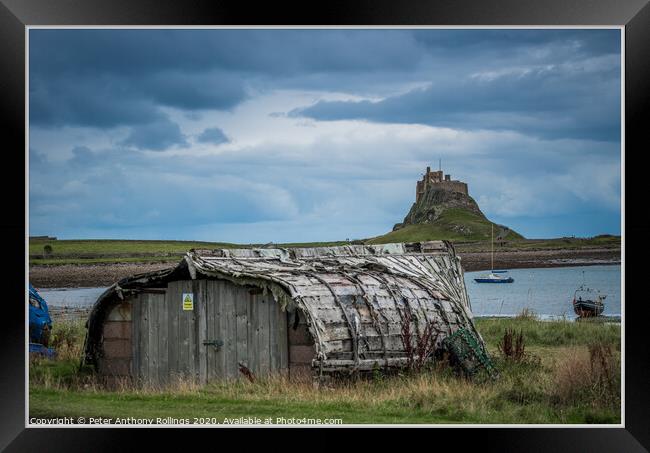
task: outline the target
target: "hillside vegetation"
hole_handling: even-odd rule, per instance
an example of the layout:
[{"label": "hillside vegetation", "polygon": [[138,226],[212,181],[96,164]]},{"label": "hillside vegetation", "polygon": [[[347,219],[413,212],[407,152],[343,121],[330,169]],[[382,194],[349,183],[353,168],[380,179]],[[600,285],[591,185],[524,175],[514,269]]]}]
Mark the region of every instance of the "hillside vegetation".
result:
[{"label": "hillside vegetation", "polygon": [[[490,221],[480,214],[459,208],[450,208],[443,211],[433,223],[423,223],[406,225],[390,233],[370,239],[366,243],[375,244],[398,242],[410,242],[434,240],[467,241],[490,241],[492,225],[494,228],[494,235],[497,236],[502,227]],[[523,239],[521,235],[509,229],[503,240],[509,241]]]}]

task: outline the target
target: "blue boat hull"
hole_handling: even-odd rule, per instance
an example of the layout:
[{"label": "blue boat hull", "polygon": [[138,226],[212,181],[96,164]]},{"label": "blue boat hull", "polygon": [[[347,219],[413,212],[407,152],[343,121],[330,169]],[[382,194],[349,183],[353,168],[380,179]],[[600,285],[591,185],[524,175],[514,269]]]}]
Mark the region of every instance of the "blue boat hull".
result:
[{"label": "blue boat hull", "polygon": [[52,322],[46,301],[42,298],[36,289],[29,283],[29,332],[30,342],[47,345],[49,340],[49,334],[52,329]]},{"label": "blue boat hull", "polygon": [[514,279],[511,277],[504,279],[498,279],[478,278],[474,278],[475,282],[480,283],[513,283]]},{"label": "blue boat hull", "polygon": [[30,354],[43,356],[48,358],[52,358],[56,357],[56,351],[41,344],[29,342],[29,350]]}]

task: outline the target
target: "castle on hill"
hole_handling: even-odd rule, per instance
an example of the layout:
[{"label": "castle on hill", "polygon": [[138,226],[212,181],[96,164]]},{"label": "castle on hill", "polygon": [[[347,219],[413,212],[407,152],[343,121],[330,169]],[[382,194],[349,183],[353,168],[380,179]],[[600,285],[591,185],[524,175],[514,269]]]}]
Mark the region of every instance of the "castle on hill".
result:
[{"label": "castle on hill", "polygon": [[416,203],[419,202],[420,198],[431,188],[446,190],[461,193],[468,196],[468,188],[467,183],[457,180],[451,180],[451,174],[444,175],[442,170],[432,172],[430,167],[427,167],[426,172],[421,180],[416,182]]}]

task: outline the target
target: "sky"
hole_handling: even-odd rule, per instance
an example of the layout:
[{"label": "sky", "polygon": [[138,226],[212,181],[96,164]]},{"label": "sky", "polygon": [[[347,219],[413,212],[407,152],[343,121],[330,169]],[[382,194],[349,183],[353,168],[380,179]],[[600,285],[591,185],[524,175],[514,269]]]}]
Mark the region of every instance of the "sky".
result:
[{"label": "sky", "polygon": [[621,42],[619,29],[396,29],[192,29],[106,29],[84,30],[30,29],[29,34],[29,234],[76,238],[171,239],[251,243],[324,241],[367,238],[386,233],[405,217],[415,198],[415,184],[429,165],[436,170],[441,159],[443,171],[469,184],[469,192],[490,220],[510,227],[529,238],[621,234]]}]

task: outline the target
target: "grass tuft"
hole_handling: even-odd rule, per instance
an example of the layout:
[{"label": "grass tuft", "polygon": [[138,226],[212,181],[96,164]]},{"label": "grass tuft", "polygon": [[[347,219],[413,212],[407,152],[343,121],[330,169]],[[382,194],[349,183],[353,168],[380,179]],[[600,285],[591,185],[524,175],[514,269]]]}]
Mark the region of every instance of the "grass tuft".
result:
[{"label": "grass tuft", "polygon": [[[82,329],[61,326],[61,346],[68,349],[67,340],[71,336],[70,356],[50,360],[38,359],[30,362],[30,417],[81,416],[87,417],[181,418],[208,417],[220,420],[238,417],[278,417],[339,418],[348,423],[620,423],[620,330],[618,325],[573,323],[560,321],[545,322],[528,319],[478,319],[475,325],[486,340],[500,375],[499,379],[471,380],[460,378],[440,362],[419,372],[413,371],[385,375],[378,372],[361,379],[334,379],[326,386],[317,387],[310,382],[293,382],[285,376],[259,377],[253,382],[247,380],[219,381],[203,385],[175,375],[167,386],[149,386],[125,380],[108,388],[92,370],[79,368],[79,357],[71,357],[83,340]],[[540,359],[515,361],[496,353],[505,329],[512,329],[525,338],[525,354],[534,353]],[[568,338],[558,342],[556,330]]]}]

